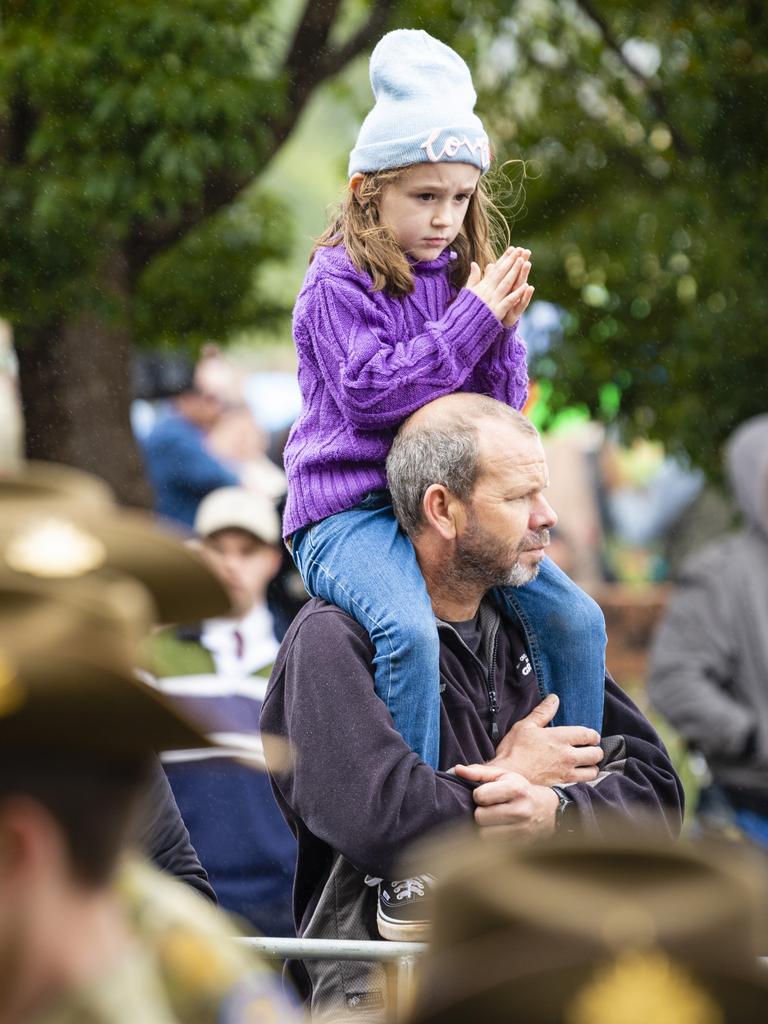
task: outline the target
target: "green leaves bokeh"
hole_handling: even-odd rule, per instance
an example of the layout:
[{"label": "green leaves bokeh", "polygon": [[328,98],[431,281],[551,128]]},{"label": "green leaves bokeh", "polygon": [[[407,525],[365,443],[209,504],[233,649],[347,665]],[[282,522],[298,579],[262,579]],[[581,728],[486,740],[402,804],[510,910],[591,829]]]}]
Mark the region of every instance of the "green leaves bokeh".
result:
[{"label": "green leaves bokeh", "polygon": [[[563,335],[531,368],[547,385],[552,413],[578,402],[606,419],[617,415],[627,435],[651,435],[714,473],[722,441],[739,421],[768,408],[768,348],[762,339],[768,317],[768,132],[768,15],[761,0],[737,3],[658,0],[639,5],[620,0],[519,0],[513,3],[430,0],[421,5],[391,4],[388,26],[424,27],[460,50],[473,68],[479,103],[500,161],[526,161],[525,206],[511,215],[513,237],[534,249],[536,296],[565,310]],[[289,295],[272,285],[297,233],[304,241],[311,231],[293,212],[306,209],[289,190],[259,183],[281,141],[274,128],[285,112],[291,85],[282,64],[303,3],[235,0],[115,0],[109,3],[10,1],[0,23],[0,311],[19,331],[65,320],[84,307],[130,318],[137,342],[222,340],[264,323],[289,336]],[[334,149],[371,104],[359,65],[322,93],[340,128],[321,139],[342,169],[344,154]],[[364,24],[372,3],[348,0],[332,12],[331,44],[336,47]],[[119,252],[128,262],[131,278],[129,300],[114,304],[103,291],[103,269]],[[300,172],[311,176],[315,159],[302,152]],[[518,183],[521,163],[511,163],[509,180]],[[260,283],[260,267],[271,267],[267,285]],[[237,196],[217,205],[217,193]]]},{"label": "green leaves bokeh", "polygon": [[[265,164],[269,141],[263,125],[271,110],[279,110],[281,90],[259,57],[270,38],[271,22],[266,5],[238,0],[174,0],[162,3],[134,0],[103,5],[83,2],[9,4],[0,30],[0,121],[4,125],[0,188],[0,309],[17,327],[34,326],[72,316],[79,307],[101,303],[100,272],[116,251],[127,251],[134,279],[137,340],[225,334],[273,311],[271,301],[254,293],[254,268],[262,259],[282,255],[291,232],[280,202],[268,196],[244,197],[228,210],[208,220],[199,218],[208,188],[250,184]],[[134,250],[162,239],[148,266]]]},{"label": "green leaves bokeh", "polygon": [[[768,299],[764,283],[768,269],[768,104],[768,16],[762,3],[694,3],[687,0],[639,5],[606,0],[587,4],[521,0],[489,46],[514,51],[514,67],[489,73],[482,101],[502,155],[530,160],[526,212],[514,224],[514,235],[534,250],[537,294],[567,310],[563,339],[531,369],[551,382],[553,411],[577,400],[599,416],[606,386],[616,389],[624,432],[658,438],[715,474],[722,440],[741,420],[768,409],[768,348],[763,339],[768,321]],[[609,35],[588,15],[598,13]]]}]

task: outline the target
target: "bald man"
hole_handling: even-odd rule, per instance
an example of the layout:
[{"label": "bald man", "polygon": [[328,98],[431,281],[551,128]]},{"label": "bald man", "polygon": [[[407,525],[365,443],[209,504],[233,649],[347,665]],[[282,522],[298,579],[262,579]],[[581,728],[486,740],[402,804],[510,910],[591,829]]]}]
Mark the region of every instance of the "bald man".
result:
[{"label": "bald man", "polygon": [[[599,831],[604,815],[653,818],[675,836],[682,821],[682,790],[662,743],[648,722],[609,676],[606,680],[602,734],[576,723],[547,729],[557,709],[557,698],[543,694],[527,649],[524,626],[498,587],[523,586],[537,574],[557,518],[545,496],[549,473],[537,430],[521,414],[483,395],[455,394],[428,404],[404,422],[393,445],[387,467],[392,500],[400,525],[413,543],[438,625],[441,649],[441,769],[435,773],[404,743],[374,688],[373,648],[364,629],[336,607],[314,599],[300,613],[282,643],[263,707],[262,729],[285,736],[297,751],[294,772],[272,777],[278,802],[299,843],[294,902],[298,934],[308,937],[359,939],[376,937],[377,892],[365,880],[398,877],[395,865],[411,842],[453,822],[475,822],[479,828],[504,828],[526,839],[552,834],[556,829]],[[344,965],[307,962],[301,979],[315,1012],[336,1012],[342,1007],[368,1008],[370,1021],[379,1020],[384,996],[381,974]]]}]

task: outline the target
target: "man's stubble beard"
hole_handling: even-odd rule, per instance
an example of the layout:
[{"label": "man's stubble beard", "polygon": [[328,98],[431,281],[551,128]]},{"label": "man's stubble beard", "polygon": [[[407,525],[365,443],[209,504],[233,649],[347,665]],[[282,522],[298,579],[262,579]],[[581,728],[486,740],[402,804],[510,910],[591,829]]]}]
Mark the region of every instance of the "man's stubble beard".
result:
[{"label": "man's stubble beard", "polygon": [[495,535],[481,527],[473,520],[468,525],[463,537],[457,541],[454,561],[446,570],[446,581],[460,587],[470,585],[486,591],[495,587],[511,586],[516,587],[522,586],[535,579],[539,571],[539,563],[525,564],[519,559],[523,552],[549,543],[549,530],[545,528],[537,531],[529,531],[514,548],[501,542]]}]

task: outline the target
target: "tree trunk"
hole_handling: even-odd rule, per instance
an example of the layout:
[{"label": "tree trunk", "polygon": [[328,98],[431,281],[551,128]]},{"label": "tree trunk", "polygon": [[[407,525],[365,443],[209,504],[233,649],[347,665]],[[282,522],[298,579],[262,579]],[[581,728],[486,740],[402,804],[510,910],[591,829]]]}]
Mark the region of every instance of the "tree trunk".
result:
[{"label": "tree trunk", "polygon": [[[64,463],[90,472],[106,480],[122,504],[149,507],[151,494],[130,422],[132,339],[126,316],[109,318],[88,308],[76,312],[70,321],[40,329],[15,331],[26,454],[28,458]],[[117,256],[104,274],[104,295],[118,300],[125,310],[128,305],[128,276],[124,260]]]}]

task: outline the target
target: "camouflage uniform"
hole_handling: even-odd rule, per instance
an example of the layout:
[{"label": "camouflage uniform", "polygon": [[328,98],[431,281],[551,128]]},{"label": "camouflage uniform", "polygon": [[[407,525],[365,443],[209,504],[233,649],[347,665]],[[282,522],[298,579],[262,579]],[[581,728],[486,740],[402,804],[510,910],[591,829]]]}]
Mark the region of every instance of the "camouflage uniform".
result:
[{"label": "camouflage uniform", "polygon": [[[0,756],[23,770],[1,776],[3,795],[26,797],[41,820],[60,835],[52,846],[45,828],[32,828],[31,849],[51,848],[50,858],[29,856],[25,862],[54,892],[49,920],[55,917],[59,891],[70,901],[95,899],[118,918],[107,940],[120,950],[99,974],[62,990],[38,1014],[24,1015],[24,1024],[188,1024],[294,1022],[301,1018],[295,1004],[283,992],[280,977],[239,941],[229,919],[188,887],[137,860],[122,860],[112,884],[83,867],[88,886],[71,882],[88,857],[67,850],[66,830],[73,827],[71,813],[49,808],[45,794],[63,785],[66,805],[75,786],[98,780],[97,798],[105,808],[115,798],[116,817],[104,823],[118,842],[130,824],[131,802],[137,800],[156,751],[211,748],[202,723],[186,719],[135,675],[139,643],[152,620],[187,621],[224,613],[229,607],[225,591],[207,569],[177,538],[156,528],[146,517],[117,510],[100,484],[64,467],[29,467],[17,477],[0,478],[3,513],[0,517]],[[36,950],[20,945],[20,962],[5,963],[8,1005],[47,998],[49,980],[42,980],[36,993],[14,992],[15,981],[42,956],[53,962],[62,948],[60,920]],[[28,882],[15,880],[3,862],[5,892],[13,885],[21,893],[19,907],[34,921],[37,896]],[[102,951],[92,946],[87,951],[99,962]]]},{"label": "camouflage uniform", "polygon": [[106,975],[65,997],[54,1009],[34,1019],[34,1024],[279,1024],[290,1024],[303,1019],[296,1003],[283,991],[280,976],[235,939],[237,934],[224,915],[187,888],[142,862],[128,859],[120,871],[115,884],[135,940],[129,953]]}]

